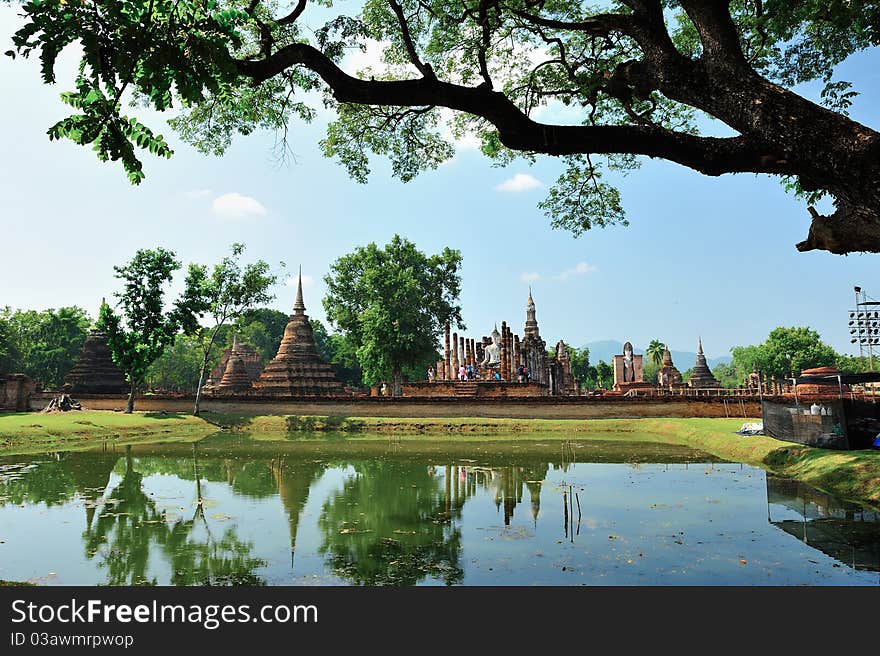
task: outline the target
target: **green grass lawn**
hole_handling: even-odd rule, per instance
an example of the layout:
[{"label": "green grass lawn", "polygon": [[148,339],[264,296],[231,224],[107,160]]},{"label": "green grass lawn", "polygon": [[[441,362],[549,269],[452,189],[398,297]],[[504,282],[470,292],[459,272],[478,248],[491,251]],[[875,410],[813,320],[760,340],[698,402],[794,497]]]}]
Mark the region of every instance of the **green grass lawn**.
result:
[{"label": "green grass lawn", "polygon": [[65,413],[0,413],[0,455],[66,450],[95,446],[107,440],[129,443],[160,439],[198,439],[216,431],[216,427],[197,418],[185,414],[133,413],[129,415],[110,411],[73,411]]},{"label": "green grass lawn", "polygon": [[816,449],[763,436],[743,437],[734,433],[743,423],[743,419],[687,418],[574,420],[463,418],[414,418],[259,416],[206,413],[200,418],[182,414],[135,413],[131,415],[107,411],[86,411],[43,415],[39,413],[0,414],[0,455],[86,448],[110,439],[120,443],[197,440],[222,429],[243,433],[257,442],[315,437],[312,433],[328,431],[356,442],[387,441],[390,436],[408,443],[453,441],[460,444],[490,439],[494,442],[566,440],[618,440],[630,443],[663,443],[687,446],[726,460],[751,464],[781,475],[794,478],[843,498],[880,507],[880,451],[836,451]]}]

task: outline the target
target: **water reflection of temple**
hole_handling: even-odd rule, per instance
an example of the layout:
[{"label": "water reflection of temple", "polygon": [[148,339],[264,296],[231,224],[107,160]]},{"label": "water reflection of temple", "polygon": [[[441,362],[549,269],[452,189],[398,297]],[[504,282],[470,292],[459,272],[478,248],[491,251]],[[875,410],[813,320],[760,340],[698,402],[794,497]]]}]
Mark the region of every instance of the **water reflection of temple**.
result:
[{"label": "water reflection of temple", "polygon": [[314,461],[308,461],[280,458],[275,458],[270,463],[271,471],[277,487],[278,493],[288,518],[290,541],[291,567],[293,567],[296,540],[301,514],[307,503],[311,486],[324,472],[325,466]]},{"label": "water reflection of temple", "polygon": [[504,525],[509,526],[515,509],[523,501],[523,487],[529,492],[532,520],[536,523],[540,510],[540,498],[542,482],[547,476],[549,464],[532,466],[504,466],[496,467],[453,465],[446,465],[446,489],[447,511],[460,510],[466,500],[476,494],[478,486],[493,493],[494,502],[499,512],[503,509]]},{"label": "water reflection of temple", "polygon": [[[774,526],[832,557],[856,569],[880,571],[880,513],[839,499],[796,481],[767,475],[768,521]],[[796,514],[798,518],[792,518],[790,514]]]}]

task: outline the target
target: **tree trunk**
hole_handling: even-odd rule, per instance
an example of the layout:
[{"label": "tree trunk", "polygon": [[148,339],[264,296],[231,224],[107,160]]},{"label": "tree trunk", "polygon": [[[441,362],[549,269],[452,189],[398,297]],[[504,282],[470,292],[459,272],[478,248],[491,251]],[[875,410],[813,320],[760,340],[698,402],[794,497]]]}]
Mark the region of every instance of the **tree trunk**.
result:
[{"label": "tree trunk", "polygon": [[136,388],[136,384],[133,382],[130,387],[130,392],[128,398],[126,407],[125,414],[132,414],[134,407],[134,400]]},{"label": "tree trunk", "polygon": [[208,364],[208,354],[206,354],[203,360],[203,363],[200,372],[200,376],[197,388],[194,405],[193,416],[199,416],[200,412],[200,404],[203,388],[206,371]]},{"label": "tree trunk", "polygon": [[392,369],[392,396],[402,396],[402,384],[403,380],[401,367],[398,365],[394,365]]},{"label": "tree trunk", "polygon": [[223,321],[214,328],[208,346],[203,348],[204,355],[203,362],[200,372],[200,376],[198,384],[194,407],[193,416],[199,416],[200,412],[200,404],[205,377],[211,352],[220,328],[223,324]]}]

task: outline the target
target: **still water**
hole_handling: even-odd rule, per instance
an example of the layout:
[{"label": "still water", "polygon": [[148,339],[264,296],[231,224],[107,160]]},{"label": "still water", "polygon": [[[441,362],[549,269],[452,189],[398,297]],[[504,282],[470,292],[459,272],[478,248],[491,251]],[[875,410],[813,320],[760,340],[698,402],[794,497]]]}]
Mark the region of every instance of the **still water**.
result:
[{"label": "still water", "polygon": [[748,466],[714,461],[708,456],[683,447],[606,442],[528,443],[472,442],[458,445],[385,441],[367,442],[320,438],[273,442],[219,434],[195,445],[175,443],[106,448],[94,451],[0,458],[0,579],[48,584],[273,585],[585,585],[880,584],[880,515]]}]

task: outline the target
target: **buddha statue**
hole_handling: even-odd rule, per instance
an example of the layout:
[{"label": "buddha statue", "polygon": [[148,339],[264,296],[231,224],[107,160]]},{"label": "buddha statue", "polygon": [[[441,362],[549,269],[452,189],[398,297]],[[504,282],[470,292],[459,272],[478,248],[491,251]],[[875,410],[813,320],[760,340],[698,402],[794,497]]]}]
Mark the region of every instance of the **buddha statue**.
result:
[{"label": "buddha statue", "polygon": [[633,363],[633,348],[630,342],[626,342],[624,346],[624,382],[631,382],[635,381],[635,375]]},{"label": "buddha statue", "polygon": [[500,364],[501,354],[501,345],[500,347],[501,336],[496,326],[491,335],[492,343],[484,347],[485,356],[480,365],[483,366],[497,366]]}]

